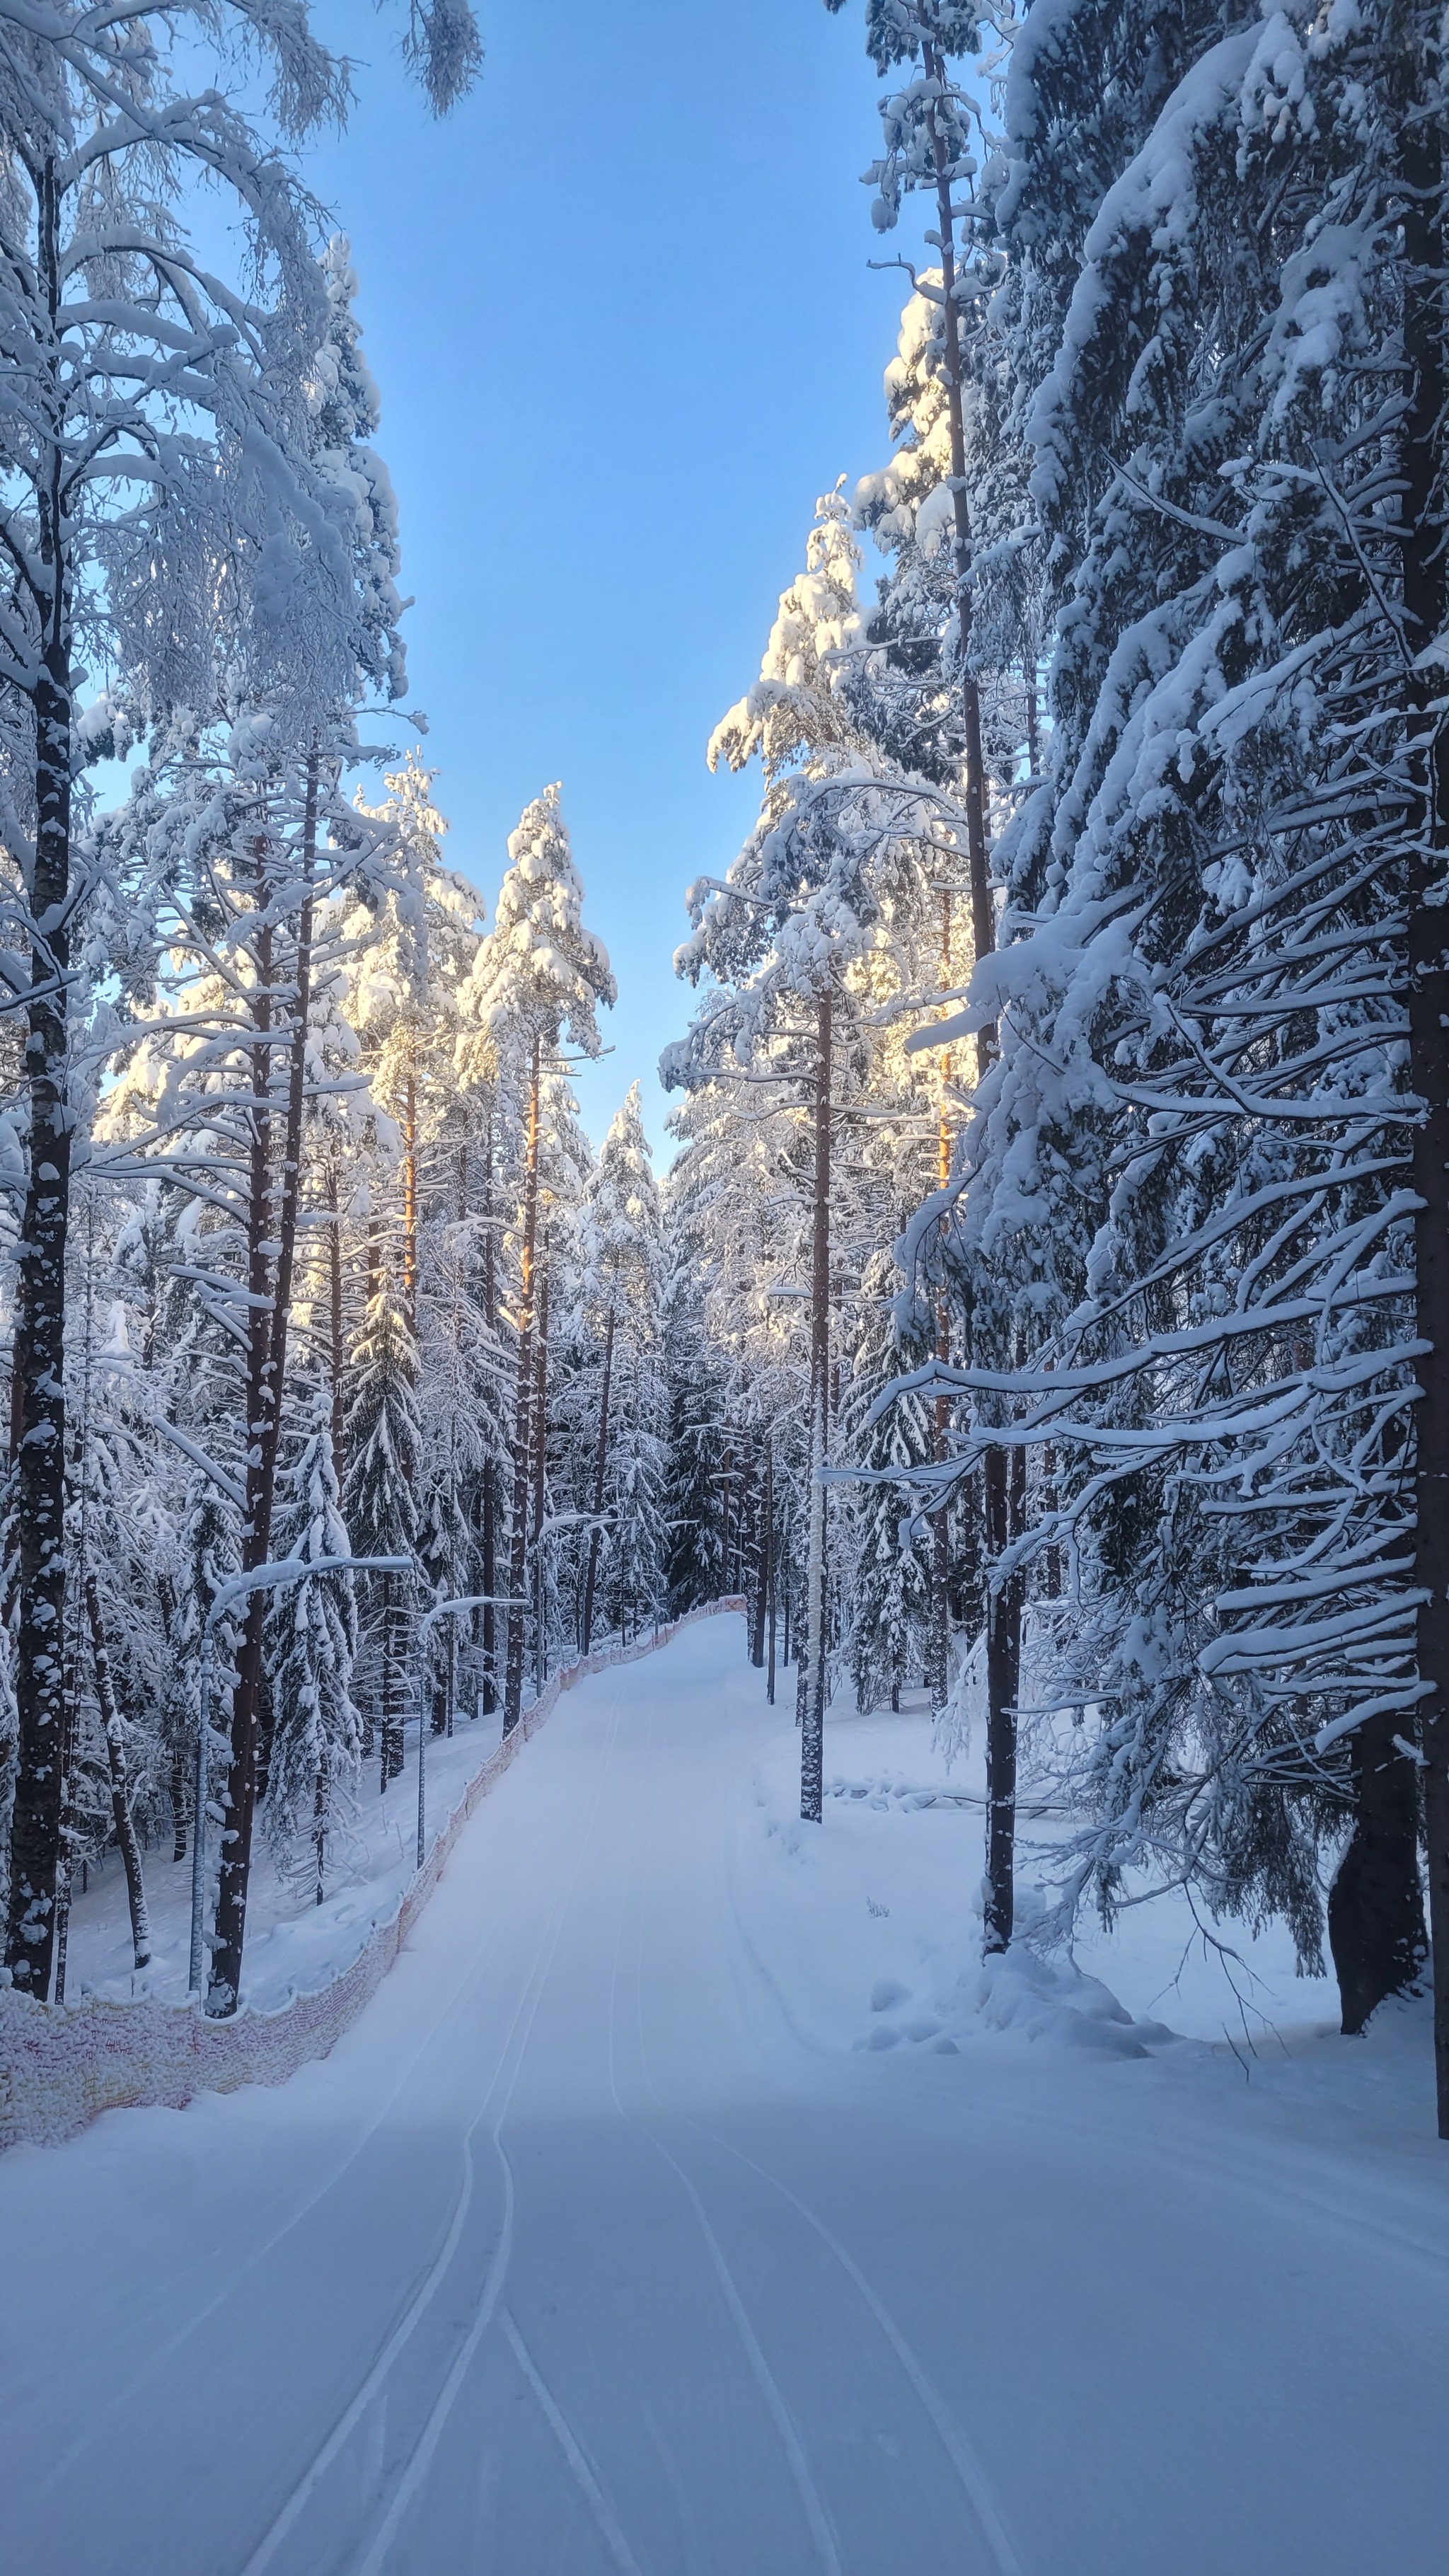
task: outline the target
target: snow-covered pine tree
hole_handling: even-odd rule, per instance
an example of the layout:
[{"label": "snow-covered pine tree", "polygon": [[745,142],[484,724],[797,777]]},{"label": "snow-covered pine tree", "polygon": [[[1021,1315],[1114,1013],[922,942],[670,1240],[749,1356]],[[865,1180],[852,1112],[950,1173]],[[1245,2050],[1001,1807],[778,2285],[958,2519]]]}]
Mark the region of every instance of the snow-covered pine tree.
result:
[{"label": "snow-covered pine tree", "polygon": [[[317,1905],[324,1901],[328,1857],[354,1814],[353,1792],[361,1757],[361,1722],[352,1698],[352,1677],[360,1640],[353,1574],[345,1572],[289,1583],[273,1597],[268,1622],[268,1669],[275,1710],[263,1826],[280,1865],[304,1872]],[[346,1557],[351,1551],[332,1454],[330,1393],[319,1382],[280,1471],[273,1541],[278,1560]]]},{"label": "snow-covered pine tree", "polygon": [[582,923],[583,887],[573,860],[556,784],[528,807],[509,843],[510,865],[500,890],[496,918],[473,971],[468,996],[474,1027],[459,1041],[459,1071],[487,1075],[500,1063],[521,1104],[525,1121],[519,1239],[517,1342],[503,1731],[512,1732],[521,1713],[530,1557],[530,1510],[535,1472],[539,1306],[539,1230],[545,1076],[563,1034],[587,1056],[600,1052],[596,1008],[617,998],[604,944]]},{"label": "snow-covered pine tree", "polygon": [[[420,1541],[420,1431],[417,1407],[417,1351],[399,1284],[387,1266],[380,1267],[352,1357],[352,1392],[346,1427],[345,1523],[357,1555],[386,1557],[415,1555]],[[367,1722],[365,1750],[371,1750],[376,1721],[382,1791],[402,1771],[405,1719],[415,1690],[409,1641],[413,1611],[407,1576],[385,1571],[365,1578],[370,1605],[361,1667],[365,1675]]]},{"label": "snow-covered pine tree", "polygon": [[[1415,1975],[1423,1952],[1416,1844],[1414,1597],[1409,1580],[1411,1301],[1402,945],[1416,793],[1403,721],[1403,547],[1389,493],[1404,464],[1399,410],[1382,389],[1409,305],[1399,144],[1405,20],[1176,20],[1145,91],[1111,13],[1083,5],[1027,26],[1007,88],[1011,159],[994,200],[1000,237],[1023,272],[1016,360],[1058,603],[1050,773],[1006,838],[1017,939],[980,975],[978,1018],[1001,1016],[1005,1043],[970,1150],[962,1271],[1005,1292],[994,1367],[962,1376],[976,1394],[978,1443],[1008,1397],[1015,1443],[1037,1461],[1039,1516],[1018,1554],[1070,1537],[1076,1599],[1049,1698],[1100,1712],[1099,1726],[1071,1730],[1068,1782],[1090,1808],[1068,1897],[1090,1883],[1110,1910],[1129,1871],[1194,1882],[1217,1909],[1285,1913],[1310,1959],[1319,1937],[1317,1850],[1352,1826],[1328,1911],[1348,2027]],[[1046,1507],[1046,1450],[1066,1469]]]},{"label": "snow-covered pine tree", "polygon": [[[304,372],[326,329],[303,195],[274,142],[230,105],[214,80],[188,81],[219,40],[214,11],[184,4],[131,11],[124,46],[107,20],[54,25],[30,12],[0,21],[0,133],[10,177],[0,218],[0,258],[9,283],[0,330],[4,378],[20,397],[0,406],[4,538],[3,839],[21,865],[11,926],[30,953],[29,976],[12,989],[26,1011],[31,1162],[20,1229],[24,1250],[16,1347],[19,1406],[18,1772],[13,1818],[8,1968],[25,1989],[44,1996],[49,1983],[58,1855],[64,1672],[53,1641],[65,1632],[65,1275],[73,1145],[69,1021],[87,1010],[73,980],[75,779],[88,763],[177,703],[209,705],[218,594],[239,623],[274,627],[290,585],[348,612],[346,577],[305,433]],[[343,94],[340,70],[293,11],[286,22],[254,14],[249,34],[272,62],[281,121],[295,134],[334,110]],[[245,233],[253,292],[245,296],[204,272],[188,243],[180,192],[201,175],[225,192]],[[110,697],[86,712],[76,698],[86,664],[114,675]]]},{"label": "snow-covered pine tree", "polygon": [[585,1654],[591,1645],[601,1555],[612,1626],[633,1607],[634,1624],[657,1613],[663,1597],[663,1400],[660,1308],[664,1265],[661,1209],[642,1117],[639,1085],[634,1083],[608,1129],[590,1185],[583,1218],[584,1298],[595,1340],[602,1350],[580,1637]]}]

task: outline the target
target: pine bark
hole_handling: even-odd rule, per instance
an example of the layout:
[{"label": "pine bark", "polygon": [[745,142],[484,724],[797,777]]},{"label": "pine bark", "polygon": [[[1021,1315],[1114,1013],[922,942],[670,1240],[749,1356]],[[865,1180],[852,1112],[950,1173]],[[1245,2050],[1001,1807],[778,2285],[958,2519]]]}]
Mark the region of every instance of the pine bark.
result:
[{"label": "pine bark", "polygon": [[[973,544],[966,484],[962,358],[949,157],[939,118],[932,112],[929,119],[936,189],[942,284],[942,350],[946,386],[952,489],[955,604],[962,701],[968,872],[974,957],[979,961],[995,949],[994,908],[989,876],[986,825],[987,802],[978,682],[971,668]],[[940,48],[928,42],[922,49],[927,76],[944,91],[946,84],[945,60]],[[978,1072],[983,1076],[996,1050],[997,1031],[988,1024],[977,1035]]]},{"label": "pine bark", "polygon": [[607,1320],[593,1499],[593,1525],[590,1536],[585,1585],[582,1632],[582,1651],[585,1656],[590,1650],[593,1624],[597,1571],[606,1480],[608,1430],[616,1319],[612,1305]]},{"label": "pine bark", "polygon": [[545,1574],[542,1538],[546,1499],[548,1359],[551,1275],[547,1232],[545,1228],[538,1303],[532,1447],[531,1545],[534,1589],[534,1671],[536,1695],[541,1695],[546,1679],[547,1656]]},{"label": "pine bark", "polygon": [[345,1466],[346,1365],[343,1298],[341,1228],[338,1173],[335,1163],[328,1167],[328,1244],[331,1422],[334,1469],[340,1485]]},{"label": "pine bark", "polygon": [[539,1193],[541,1043],[535,1036],[531,1056],[527,1138],[519,1332],[514,1429],[503,1733],[507,1737],[520,1721],[524,1662],[528,1557],[531,1430],[533,1399],[534,1280]]},{"label": "pine bark", "polygon": [[[482,1586],[485,1597],[482,1615],[482,1652],[483,1656],[482,1705],[485,1714],[495,1713],[498,1705],[496,1588],[497,1584],[497,1514],[498,1480],[496,1461],[490,1457],[484,1466],[482,1484]],[[496,1252],[494,1230],[494,1145],[493,1112],[491,1105],[488,1114],[484,1201],[484,1317],[490,1336],[496,1325]]]},{"label": "pine bark", "polygon": [[826,1512],[824,1473],[826,1464],[829,1373],[832,1020],[833,1000],[828,992],[819,998],[817,1026],[817,1061],[814,1109],[814,1191],[812,1215],[809,1519],[807,1570],[808,1650],[802,1747],[801,1812],[803,1820],[820,1822],[823,1812],[823,1735],[826,1693],[825,1578]]},{"label": "pine bark", "polygon": [[126,1878],[135,1968],[142,1969],[150,1962],[151,1946],[140,1849],[132,1815],[125,1742],[111,1676],[107,1640],[96,1577],[88,1571],[83,1588],[92,1645],[94,1687],[107,1748],[114,1826]]},{"label": "pine bark", "polygon": [[[258,932],[248,1212],[248,1279],[250,1326],[246,1388],[247,1468],[241,1570],[253,1573],[268,1563],[277,1465],[299,1206],[307,1034],[310,1000],[318,775],[315,759],[308,768],[303,835],[304,896],[296,938],[287,1103],[280,1183],[274,1188],[272,1170],[273,932]],[[247,1596],[233,1710],[215,1935],[205,2011],[217,2019],[234,2014],[239,2000],[257,1787],[257,1761],[267,1595],[260,1585]],[[269,888],[264,845],[257,853],[258,907],[265,911]]]},{"label": "pine bark", "polygon": [[755,1557],[751,1660],[754,1669],[764,1669],[770,1551],[769,1512],[769,1475],[767,1446],[765,1475],[754,1477],[755,1507],[757,1523]]},{"label": "pine bark", "polygon": [[[1411,1080],[1424,1108],[1414,1145],[1417,1332],[1430,1347],[1417,1365],[1422,1397],[1416,1409],[1416,1581],[1425,1596],[1417,1617],[1418,1670],[1427,1693],[1422,1705],[1423,1786],[1435,1975],[1434,2012],[1439,2132],[1449,2140],[1449,1329],[1449,918],[1442,900],[1449,860],[1449,735],[1442,703],[1443,671],[1418,659],[1449,621],[1445,518],[1446,326],[1443,141],[1436,96],[1443,61],[1431,12],[1407,12],[1400,150],[1409,400],[1403,440],[1403,600],[1407,626],[1413,802],[1409,818],[1408,972]],[[1422,1963],[1422,1931],[1392,1889],[1387,1892],[1388,1924],[1398,1923],[1398,1940],[1380,1938],[1381,1974],[1408,1984]],[[1412,1766],[1389,1747],[1376,1765],[1372,1746],[1359,1755],[1362,1777],[1386,1794],[1392,1779],[1400,1799],[1412,1786]],[[1366,1820],[1361,1804],[1355,1820],[1355,1843]]]},{"label": "pine bark", "polygon": [[767,1442],[766,1453],[764,1518],[766,1558],[765,1587],[767,1598],[767,1702],[773,1707],[776,1698],[777,1588],[778,1549],[775,1542],[773,1474],[773,1442]]}]

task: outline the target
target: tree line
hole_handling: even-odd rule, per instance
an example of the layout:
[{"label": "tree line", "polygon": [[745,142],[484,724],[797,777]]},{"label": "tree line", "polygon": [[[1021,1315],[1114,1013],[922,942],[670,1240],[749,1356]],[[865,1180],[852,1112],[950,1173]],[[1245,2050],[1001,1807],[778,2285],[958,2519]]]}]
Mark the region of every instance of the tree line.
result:
[{"label": "tree line", "polygon": [[[1011,12],[945,0],[867,0],[866,43],[886,86],[871,216],[885,237],[918,204],[924,237],[886,386],[892,456],[853,493],[827,495],[751,689],[718,730],[711,757],[763,770],[761,819],[725,879],[697,883],[681,969],[701,990],[693,1027],[662,1068],[683,1093],[678,1205],[699,1240],[700,1331],[772,1487],[802,1650],[802,1813],[820,1815],[822,1719],[838,1667],[869,1706],[909,1680],[952,1725],[979,1698],[988,1768],[987,1948],[1011,1941],[1018,1768],[1067,1810],[1053,1924],[1183,1889],[1202,1921],[1285,1919],[1307,1971],[1331,1952],[1349,2032],[1425,1974],[1431,1926],[1449,1948],[1444,1309],[1449,1141],[1442,897],[1446,854],[1443,71],[1438,19],[1415,6],[1258,11],[1076,0]],[[1449,1979],[1436,1997],[1442,2121],[1449,2134]],[[863,599],[860,539],[887,565]]]}]

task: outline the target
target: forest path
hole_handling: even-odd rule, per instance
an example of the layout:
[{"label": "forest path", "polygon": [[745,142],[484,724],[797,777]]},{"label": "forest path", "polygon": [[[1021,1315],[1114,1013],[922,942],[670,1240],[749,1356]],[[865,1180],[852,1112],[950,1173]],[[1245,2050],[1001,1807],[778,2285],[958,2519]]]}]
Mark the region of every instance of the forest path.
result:
[{"label": "forest path", "polygon": [[334,2055],[281,2088],[105,2119],[68,2146],[0,2161],[0,2517],[6,2566],[75,2576],[963,2576],[1426,2576],[1443,2568],[1442,2457],[1449,2239],[1432,2202],[1347,2202],[1343,2182],[1184,2117],[1162,2070],[1014,2050],[830,2054],[802,2042],[746,1934],[733,1865],[750,1818],[752,1761],[790,1719],[765,1709],[733,1619],[705,1622],[644,1663],[602,1676],[569,1696],[469,1826],[405,1956]]}]

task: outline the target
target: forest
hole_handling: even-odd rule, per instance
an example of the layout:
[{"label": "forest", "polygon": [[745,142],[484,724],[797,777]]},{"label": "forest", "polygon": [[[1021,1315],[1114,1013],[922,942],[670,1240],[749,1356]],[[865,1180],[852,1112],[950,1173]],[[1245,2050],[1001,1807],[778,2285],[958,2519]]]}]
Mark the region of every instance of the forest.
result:
[{"label": "forest", "polygon": [[[1309,1975],[1332,1963],[1350,2035],[1449,1953],[1449,658],[1442,21],[1423,1],[865,0],[862,29],[880,94],[859,241],[900,276],[876,471],[825,490],[708,760],[759,777],[759,818],[731,867],[688,886],[667,1168],[655,1173],[638,1083],[596,1146],[571,1087],[617,995],[557,786],[540,778],[486,915],[487,853],[449,854],[446,779],[407,713],[400,533],[348,239],[306,184],[308,140],[347,112],[350,75],[297,0],[0,0],[0,1223],[9,1419],[0,1630],[0,1860],[7,1986],[63,2004],[72,1905],[97,1869],[123,1871],[136,1970],[152,1962],[148,1886],[189,1865],[189,1992],[220,2021],[244,2000],[249,1891],[263,1856],[302,1910],[356,1877],[367,1806],[406,1803],[405,1762],[471,1726],[503,1738],[576,1660],[736,1595],[756,1688],[799,1727],[800,1820],[824,1833],[831,1712],[927,1706],[945,1742],[986,1748],[984,1952],[1017,1938],[1019,1805],[1061,1818],[1036,1944],[1175,1894],[1212,1941],[1280,1922]],[[445,115],[488,70],[464,0],[390,11],[412,77]],[[1449,1979],[1435,2004],[1441,2135],[1449,2136]]]}]

